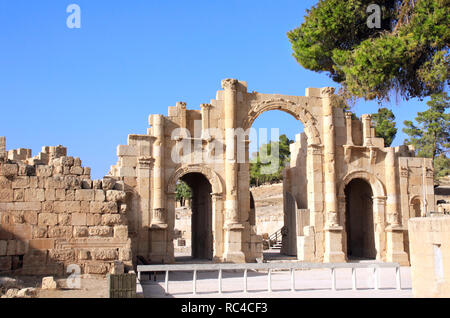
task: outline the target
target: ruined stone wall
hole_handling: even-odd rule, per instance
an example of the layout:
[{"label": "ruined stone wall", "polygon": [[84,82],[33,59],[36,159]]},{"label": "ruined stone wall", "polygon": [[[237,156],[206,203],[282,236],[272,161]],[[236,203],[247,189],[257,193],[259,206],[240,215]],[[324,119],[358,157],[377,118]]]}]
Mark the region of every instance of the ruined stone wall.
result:
[{"label": "ruined stone wall", "polygon": [[82,167],[80,159],[67,156],[65,147],[44,147],[41,153],[33,159],[29,150],[9,151],[0,157],[0,271],[14,271],[19,274],[47,274],[62,275],[72,263],[80,266],[81,273],[102,274],[122,271],[123,265],[131,267],[131,250],[126,217],[127,208],[124,203],[126,195],[123,189],[123,184],[112,179],[90,180],[90,168]]}]

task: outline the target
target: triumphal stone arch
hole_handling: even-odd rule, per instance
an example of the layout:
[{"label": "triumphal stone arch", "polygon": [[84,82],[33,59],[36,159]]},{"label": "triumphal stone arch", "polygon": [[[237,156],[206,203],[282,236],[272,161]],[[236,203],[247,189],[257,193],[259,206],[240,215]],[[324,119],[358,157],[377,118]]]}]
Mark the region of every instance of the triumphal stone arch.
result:
[{"label": "triumphal stone arch", "polygon": [[408,264],[408,246],[407,219],[418,213],[423,215],[434,207],[432,159],[415,158],[413,149],[406,146],[385,147],[383,139],[375,137],[370,115],[364,115],[360,119],[334,105],[334,88],[307,88],[305,96],[292,96],[247,92],[246,82],[226,78],[215,98],[197,110],[188,109],[183,101],[168,109],[168,116],[150,115],[148,132],[144,135],[128,135],[128,144],[118,146],[117,153],[119,160],[110,170],[109,176],[123,182],[127,193],[128,229],[134,258],[140,255],[152,262],[174,263],[175,196],[177,181],[184,180],[193,190],[193,202],[192,241],[194,257],[209,259],[219,262],[253,262],[262,257],[262,239],[256,230],[249,188],[249,128],[259,115],[270,110],[279,110],[289,113],[303,124],[304,131],[291,146],[291,163],[284,171],[285,221],[282,252],[303,261],[326,262],[344,262],[353,256]]}]

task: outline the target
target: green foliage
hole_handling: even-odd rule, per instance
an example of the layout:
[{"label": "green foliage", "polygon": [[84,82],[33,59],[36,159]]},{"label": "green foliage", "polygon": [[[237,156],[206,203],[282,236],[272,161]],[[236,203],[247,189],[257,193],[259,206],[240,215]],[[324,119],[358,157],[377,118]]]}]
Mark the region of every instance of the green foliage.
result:
[{"label": "green foliage", "polygon": [[191,199],[192,197],[192,191],[190,187],[184,182],[180,180],[177,184],[176,187],[176,200],[180,202],[182,206],[186,205],[184,204],[186,199]]},{"label": "green foliage", "polygon": [[[269,182],[272,183],[282,180],[282,172],[285,166],[289,163],[290,157],[290,152],[289,145],[294,142],[288,139],[284,134],[279,137],[279,142],[272,142],[268,144],[263,144],[260,148],[258,152],[252,159],[250,163],[250,184],[258,186],[258,185]],[[271,173],[266,173],[264,168],[267,168],[278,159],[279,165],[275,168],[277,169]],[[275,149],[278,148],[278,158],[273,157],[277,155],[275,151],[272,155],[272,149]]]},{"label": "green foliage", "polygon": [[404,124],[407,127],[402,130],[411,138],[405,140],[405,144],[410,144],[414,146],[418,155],[422,157],[433,158],[435,171],[435,176],[442,176],[448,174],[450,161],[447,156],[450,146],[450,115],[447,111],[450,107],[448,94],[444,92],[439,94],[433,94],[430,101],[427,103],[428,109],[423,112],[419,112],[415,120],[418,124],[415,124],[411,121],[405,121]]},{"label": "green foliage", "polygon": [[379,1],[375,3],[381,6],[381,28],[368,28],[367,21],[369,14],[365,11],[370,4],[374,4],[373,0],[320,0],[317,5],[307,12],[304,23],[299,27],[287,33],[292,46],[294,56],[301,66],[317,72],[327,72],[331,78],[342,86],[347,95],[368,100],[389,100],[389,95],[392,89],[406,99],[417,97],[421,98],[436,93],[442,92],[449,80],[450,63],[448,49],[450,37],[450,16],[448,0],[431,0]]},{"label": "green foliage", "polygon": [[395,117],[392,111],[386,108],[380,108],[376,114],[372,114],[372,121],[375,128],[375,133],[376,137],[383,138],[385,146],[388,147],[391,145],[396,135],[397,131],[395,120]]}]

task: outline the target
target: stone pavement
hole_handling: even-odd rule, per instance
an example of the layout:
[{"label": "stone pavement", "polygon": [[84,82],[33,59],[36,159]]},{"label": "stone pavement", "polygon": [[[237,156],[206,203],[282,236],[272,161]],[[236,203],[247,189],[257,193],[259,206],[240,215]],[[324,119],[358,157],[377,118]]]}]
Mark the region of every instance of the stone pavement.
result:
[{"label": "stone pavement", "polygon": [[[304,298],[380,298],[403,298],[412,297],[410,267],[401,267],[401,276],[402,290],[396,290],[395,268],[382,268],[379,272],[379,290],[373,290],[373,270],[368,268],[357,269],[357,290],[352,290],[351,269],[336,269],[336,291],[331,290],[331,274],[329,269],[299,270],[295,272],[295,292],[290,291],[291,280],[289,271],[272,271],[272,293],[267,292],[267,272],[248,272],[248,293],[243,292],[244,284],[242,271],[224,271],[222,279],[222,294],[218,294],[218,272],[198,272],[197,277],[197,295],[192,295],[192,272],[172,272],[169,276],[169,295],[164,295],[164,287],[165,273],[159,273],[155,280],[143,280],[142,285],[144,297],[171,298]],[[142,279],[148,279],[147,275],[143,275]]]}]

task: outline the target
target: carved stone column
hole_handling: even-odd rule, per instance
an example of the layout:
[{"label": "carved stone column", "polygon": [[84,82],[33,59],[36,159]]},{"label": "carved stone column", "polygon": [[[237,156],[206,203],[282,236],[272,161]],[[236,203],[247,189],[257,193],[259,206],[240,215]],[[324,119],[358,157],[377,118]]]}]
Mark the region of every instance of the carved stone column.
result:
[{"label": "carved stone column", "polygon": [[223,198],[221,193],[211,193],[212,203],[212,210],[213,216],[212,214],[213,230],[213,249],[214,247],[213,256],[213,260],[217,260],[217,261],[221,260],[223,256],[224,246],[223,227],[224,223],[223,206]]},{"label": "carved stone column", "polygon": [[386,187],[387,197],[386,208],[387,218],[389,225],[393,228],[397,228],[401,227],[398,208],[398,195],[397,191],[398,177],[396,174],[396,170],[395,155],[394,148],[387,148],[385,160],[385,173]]},{"label": "carved stone column", "polygon": [[237,153],[236,148],[237,147],[235,135],[238,82],[236,79],[226,79],[222,81],[222,86],[225,91],[224,98],[224,114],[226,154],[225,155],[225,182],[226,186],[225,207],[225,216],[226,240],[224,260],[232,262],[245,262],[245,256],[242,250],[242,232],[244,228],[240,221],[240,217],[238,207],[238,180],[237,176],[238,170],[238,166],[236,158]]},{"label": "carved stone column", "polygon": [[387,217],[389,225],[386,229],[386,261],[391,262],[397,262],[403,265],[409,265],[408,256],[404,249],[404,229],[401,224],[400,215],[398,208],[397,184],[400,177],[396,174],[395,153],[393,148],[388,148],[385,160],[385,164],[387,200],[386,208],[387,212]]},{"label": "carved stone column", "polygon": [[350,112],[346,112],[345,114],[346,128],[346,132],[347,136],[346,141],[346,145],[354,145],[352,137],[352,113]]},{"label": "carved stone column", "polygon": [[339,226],[337,200],[336,189],[336,177],[335,164],[336,158],[335,150],[336,144],[334,119],[333,112],[333,106],[331,100],[332,95],[334,92],[334,88],[326,87],[321,90],[322,103],[323,125],[324,160],[325,204],[326,219],[325,232],[325,247],[324,262],[341,262],[345,261],[345,256],[342,250],[342,227]]},{"label": "carved stone column", "polygon": [[371,119],[372,119],[370,114],[365,114],[361,116],[361,118],[363,126],[363,145],[368,147],[373,146],[372,142],[371,141]]},{"label": "carved stone column", "polygon": [[164,123],[164,115],[153,115],[151,125],[152,125],[154,137],[156,138],[153,144],[153,155],[155,159],[153,173],[153,205],[152,224],[152,228],[167,228],[167,223],[165,213],[165,202],[164,179],[164,152],[165,148]]},{"label": "carved stone column", "polygon": [[374,240],[376,252],[376,259],[380,261],[384,260],[386,253],[385,217],[385,213],[386,201],[387,197],[383,196],[372,196],[373,204],[373,208],[374,230],[374,236],[375,236]]},{"label": "carved stone column", "polygon": [[202,124],[202,133],[201,135],[202,139],[206,139],[210,140],[211,137],[209,133],[207,133],[210,127],[210,110],[212,105],[210,104],[201,104]]},{"label": "carved stone column", "polygon": [[143,156],[138,158],[138,162],[136,170],[137,182],[137,191],[139,196],[140,218],[138,218],[139,238],[138,247],[138,251],[139,255],[143,255],[148,256],[149,248],[149,241],[150,239],[148,230],[150,226],[151,202],[150,184],[151,176],[151,171],[154,163],[154,159],[148,156]]}]

